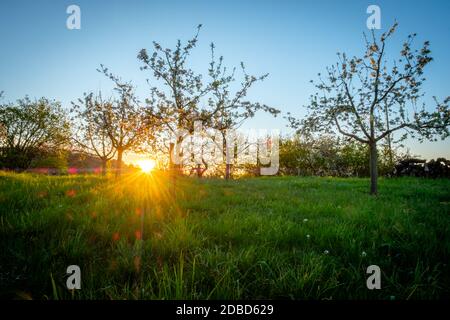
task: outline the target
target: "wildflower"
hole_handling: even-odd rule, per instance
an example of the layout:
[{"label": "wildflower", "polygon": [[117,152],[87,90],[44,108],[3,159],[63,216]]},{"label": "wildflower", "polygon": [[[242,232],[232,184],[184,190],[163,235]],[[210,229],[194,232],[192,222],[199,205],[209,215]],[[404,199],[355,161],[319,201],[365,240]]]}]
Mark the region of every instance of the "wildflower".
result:
[{"label": "wildflower", "polygon": [[142,235],[140,231],[138,230],[136,230],[135,233],[135,237],[137,240],[141,240],[142,239]]},{"label": "wildflower", "polygon": [[310,239],[310,235],[308,235],[310,234],[306,235],[307,239]]},{"label": "wildflower", "polygon": [[66,196],[69,197],[75,197],[76,193],[77,192],[73,189],[68,190],[66,192]]},{"label": "wildflower", "polygon": [[328,250],[324,250],[323,254],[324,253],[326,255],[330,254],[329,253],[329,251]]},{"label": "wildflower", "polygon": [[304,223],[308,222],[308,219],[306,218],[304,219],[303,220]]},{"label": "wildflower", "polygon": [[367,255],[367,254],[364,250],[361,254],[362,257],[366,257]]},{"label": "wildflower", "polygon": [[118,241],[120,238],[120,236],[118,232],[117,232],[113,234],[113,241]]}]

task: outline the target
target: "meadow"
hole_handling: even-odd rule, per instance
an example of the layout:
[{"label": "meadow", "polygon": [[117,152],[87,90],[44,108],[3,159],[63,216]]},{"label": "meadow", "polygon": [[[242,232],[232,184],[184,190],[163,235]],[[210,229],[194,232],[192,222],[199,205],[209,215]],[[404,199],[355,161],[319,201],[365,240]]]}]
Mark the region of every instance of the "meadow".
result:
[{"label": "meadow", "polygon": [[[281,177],[249,178],[227,181],[215,179],[177,178],[176,183],[162,174],[131,174],[118,179],[93,175],[52,176],[8,173],[2,172],[0,179],[0,298],[5,299],[337,299],[384,299],[389,300],[450,298],[450,180],[410,178],[380,178],[379,197],[368,196],[368,179],[358,178]],[[66,268],[70,265],[80,265],[82,290],[69,291],[66,287]],[[366,268],[374,263],[382,270],[381,290],[368,290],[366,286]]]}]

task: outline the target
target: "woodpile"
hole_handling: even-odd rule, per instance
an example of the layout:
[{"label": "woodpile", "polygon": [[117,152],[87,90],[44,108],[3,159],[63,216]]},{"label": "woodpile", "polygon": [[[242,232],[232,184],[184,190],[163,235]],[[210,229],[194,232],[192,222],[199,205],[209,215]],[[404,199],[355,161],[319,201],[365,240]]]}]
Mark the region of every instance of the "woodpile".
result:
[{"label": "woodpile", "polygon": [[426,160],[413,158],[409,158],[400,161],[395,167],[393,173],[394,176],[413,176],[418,177],[441,178],[450,178],[450,160],[443,158],[433,159],[427,162]]}]

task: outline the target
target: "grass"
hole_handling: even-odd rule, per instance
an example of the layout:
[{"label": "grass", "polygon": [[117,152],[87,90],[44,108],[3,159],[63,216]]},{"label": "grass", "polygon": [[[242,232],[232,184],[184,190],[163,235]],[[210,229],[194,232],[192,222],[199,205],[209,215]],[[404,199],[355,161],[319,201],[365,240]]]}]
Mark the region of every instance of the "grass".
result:
[{"label": "grass", "polygon": [[[24,174],[0,173],[0,297],[4,299],[292,299],[433,299],[450,297],[450,181],[409,178],[381,179],[379,197],[368,196],[368,179],[276,177],[245,179],[231,181],[179,178],[175,186],[164,176],[133,175],[117,180],[95,176],[43,176]],[[80,265],[83,289],[74,291],[66,290],[66,267],[73,264]],[[368,290],[366,286],[366,268],[374,263],[382,269],[381,290]]]}]

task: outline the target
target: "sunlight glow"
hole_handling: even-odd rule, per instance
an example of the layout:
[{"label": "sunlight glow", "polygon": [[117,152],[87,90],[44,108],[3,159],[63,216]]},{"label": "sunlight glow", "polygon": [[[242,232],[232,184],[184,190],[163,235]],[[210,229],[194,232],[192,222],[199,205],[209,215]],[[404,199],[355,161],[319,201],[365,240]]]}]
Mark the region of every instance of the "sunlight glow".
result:
[{"label": "sunlight glow", "polygon": [[143,160],[137,161],[138,166],[141,168],[142,172],[147,173],[149,173],[155,168],[156,164],[155,160],[150,159],[148,160]]}]

